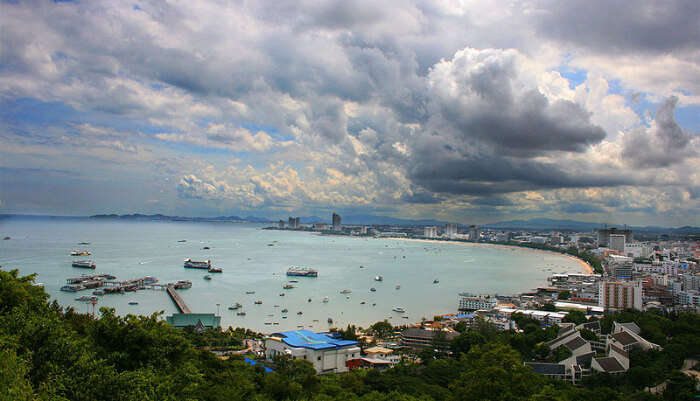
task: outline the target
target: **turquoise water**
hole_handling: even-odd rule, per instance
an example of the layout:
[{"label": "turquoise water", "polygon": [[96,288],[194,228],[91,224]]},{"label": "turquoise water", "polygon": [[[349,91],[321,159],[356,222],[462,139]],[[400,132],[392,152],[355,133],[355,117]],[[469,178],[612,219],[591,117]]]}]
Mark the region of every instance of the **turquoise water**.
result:
[{"label": "turquoise water", "polygon": [[[78,221],[45,221],[5,220],[0,223],[0,236],[10,236],[12,240],[0,241],[0,264],[5,269],[17,269],[23,274],[38,273],[37,282],[43,283],[48,293],[63,305],[73,305],[80,311],[88,311],[88,305],[74,300],[79,295],[92,295],[90,290],[74,293],[61,292],[65,279],[93,271],[70,267],[71,260],[90,258],[98,264],[95,272],[111,273],[121,280],[153,275],[162,283],[185,279],[193,281],[193,288],[179,291],[193,312],[218,312],[222,317],[222,325],[239,326],[265,332],[294,329],[299,325],[316,330],[328,329],[327,318],[332,317],[337,325],[367,325],[386,318],[395,325],[432,318],[435,314],[455,312],[459,301],[458,293],[464,291],[480,294],[511,294],[529,290],[546,284],[546,277],[553,272],[582,272],[577,262],[556,254],[464,244],[430,243],[384,239],[326,236],[305,232],[262,230],[262,225],[223,223]],[[122,295],[107,295],[100,297],[98,306],[114,307],[121,314],[150,314],[157,311],[176,312],[175,306],[164,291],[143,290]],[[320,271],[318,278],[299,278],[293,290],[283,290],[281,286],[287,282],[286,271],[291,265],[310,266]],[[203,280],[206,271],[182,268],[184,258],[212,260],[214,265],[224,270],[223,274],[212,274],[212,281]],[[247,316],[238,316],[226,307],[236,302],[242,303]],[[89,257],[70,257],[70,250],[88,248],[93,254]],[[391,310],[396,306],[406,309],[407,320]],[[347,296],[339,293],[343,288],[353,291]],[[281,318],[284,307],[289,310],[287,319]],[[373,279],[378,275],[385,277],[381,283]],[[321,301],[326,295],[330,298],[328,304]],[[263,305],[254,305],[255,300],[263,300]],[[245,295],[248,290],[255,291],[255,295]],[[91,245],[78,245],[83,240]],[[135,300],[139,305],[128,305]]]}]

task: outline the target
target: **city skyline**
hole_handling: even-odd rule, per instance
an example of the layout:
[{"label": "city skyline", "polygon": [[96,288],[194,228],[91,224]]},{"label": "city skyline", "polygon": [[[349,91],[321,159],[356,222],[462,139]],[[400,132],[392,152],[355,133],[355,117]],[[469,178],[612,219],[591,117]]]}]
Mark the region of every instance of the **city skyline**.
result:
[{"label": "city skyline", "polygon": [[542,0],[524,4],[500,2],[362,2],[221,4],[195,1],[182,4],[46,2],[4,3],[0,21],[0,213],[70,215],[145,213],[190,216],[250,215],[271,218],[365,214],[475,224],[542,217],[627,225],[700,226],[700,30],[700,7],[693,1],[651,2],[598,1],[568,4]]}]

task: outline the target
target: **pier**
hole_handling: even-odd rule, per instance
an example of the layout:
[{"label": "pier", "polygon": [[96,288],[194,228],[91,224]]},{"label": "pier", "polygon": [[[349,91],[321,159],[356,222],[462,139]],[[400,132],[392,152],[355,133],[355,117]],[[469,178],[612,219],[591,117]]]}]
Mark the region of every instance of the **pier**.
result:
[{"label": "pier", "polygon": [[180,312],[184,314],[188,314],[192,313],[190,309],[182,298],[175,290],[175,285],[167,285],[166,290]]}]

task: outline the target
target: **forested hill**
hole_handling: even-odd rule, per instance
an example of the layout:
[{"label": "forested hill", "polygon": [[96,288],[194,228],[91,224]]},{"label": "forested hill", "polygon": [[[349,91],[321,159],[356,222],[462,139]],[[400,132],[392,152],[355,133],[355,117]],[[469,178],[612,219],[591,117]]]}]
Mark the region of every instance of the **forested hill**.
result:
[{"label": "forested hill", "polygon": [[[0,400],[168,400],[465,400],[587,400],[689,400],[694,396],[694,381],[677,371],[685,357],[697,356],[700,342],[700,321],[697,315],[661,316],[648,313],[628,313],[606,318],[604,328],[614,319],[638,322],[644,336],[664,346],[663,352],[632,354],[632,370],[621,376],[594,376],[579,387],[538,376],[523,365],[523,358],[536,357],[539,344],[556,336],[557,328],[542,329],[536,324],[523,321],[524,333],[498,332],[486,324],[464,332],[447,348],[436,352],[431,349],[421,352],[422,364],[405,363],[385,372],[362,370],[340,375],[317,376],[308,361],[279,359],[272,374],[259,365],[251,367],[238,357],[220,359],[207,349],[240,349],[241,338],[254,335],[244,330],[196,333],[192,330],[178,331],[167,325],[157,315],[117,317],[112,309],[102,309],[96,318],[50,303],[42,287],[33,285],[33,277],[20,277],[17,271],[0,270]],[[666,386],[663,394],[655,395],[643,391],[644,387],[664,382]],[[352,335],[353,330],[346,330],[344,335]]]}]

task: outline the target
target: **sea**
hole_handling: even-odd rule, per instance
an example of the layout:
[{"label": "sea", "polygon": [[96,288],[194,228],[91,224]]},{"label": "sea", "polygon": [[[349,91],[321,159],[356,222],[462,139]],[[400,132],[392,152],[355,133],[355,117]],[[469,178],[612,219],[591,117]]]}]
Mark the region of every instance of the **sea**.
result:
[{"label": "sea", "polygon": [[[4,270],[18,269],[21,275],[36,274],[36,282],[42,284],[49,295],[63,306],[72,306],[79,312],[93,313],[93,305],[75,299],[82,295],[92,295],[92,290],[71,293],[60,291],[67,278],[94,273],[109,273],[122,280],[154,275],[161,283],[190,279],[192,288],[178,291],[193,312],[219,314],[223,327],[243,327],[265,333],[302,328],[319,331],[351,324],[365,327],[377,321],[386,320],[395,325],[414,323],[439,315],[457,312],[460,293],[509,295],[527,291],[547,284],[546,278],[553,273],[583,273],[578,262],[558,254],[522,249],[463,243],[432,242],[326,235],[310,232],[267,230],[260,224],[217,222],[133,221],[85,219],[64,220],[0,219],[0,237],[11,237],[0,241],[0,265]],[[146,290],[99,296],[96,313],[103,307],[114,308],[119,315],[162,313],[161,319],[178,311],[165,290]],[[185,258],[196,260],[211,260],[213,265],[224,270],[219,274],[182,267]],[[309,267],[318,270],[318,278],[286,277],[286,271],[290,266]],[[98,267],[94,270],[70,267],[75,259],[92,259]],[[78,249],[88,249],[92,256],[75,258],[69,252]],[[227,307],[239,302],[247,315],[241,317]],[[293,289],[282,289],[290,279],[297,279]],[[405,309],[405,313],[393,312],[394,306]],[[208,273],[212,280],[203,279]]]}]

